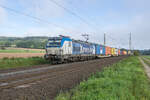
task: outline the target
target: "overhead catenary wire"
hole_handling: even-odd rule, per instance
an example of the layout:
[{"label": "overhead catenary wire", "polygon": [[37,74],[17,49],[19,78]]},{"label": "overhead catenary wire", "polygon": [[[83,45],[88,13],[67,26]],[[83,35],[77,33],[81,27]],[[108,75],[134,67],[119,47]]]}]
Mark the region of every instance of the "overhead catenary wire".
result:
[{"label": "overhead catenary wire", "polygon": [[[53,25],[64,30],[65,30],[67,29],[63,27],[56,24],[52,23],[48,21],[35,16],[22,12],[19,11],[14,9],[1,4],[0,3],[0,7],[10,11],[24,16],[29,17],[31,18],[39,21],[45,23],[52,25]],[[77,14],[66,8],[55,1],[53,0],[48,0],[51,1],[54,3],[58,6],[62,8],[71,14],[77,17],[83,22],[88,25],[91,26],[90,23],[88,23],[85,19],[81,17]],[[113,41],[117,41],[114,39],[109,36],[107,37],[110,37]]]},{"label": "overhead catenary wire", "polygon": [[[35,16],[22,12],[19,11],[15,9],[8,7],[4,5],[0,4],[0,7],[10,11],[24,16],[29,17],[31,18],[39,21],[45,23],[52,25],[53,25],[66,31],[66,28],[63,27],[56,24],[52,23],[48,21]],[[48,0],[51,1],[57,5],[58,6],[62,8],[66,11],[73,15],[74,16],[78,17],[80,20],[89,26],[91,26],[90,23],[89,23],[83,18],[78,15],[70,10],[57,3],[57,2],[53,0]],[[95,28],[95,30],[96,30],[96,29]]]},{"label": "overhead catenary wire", "polygon": [[14,9],[1,4],[0,3],[0,7],[10,11],[24,16],[29,17],[31,18],[39,21],[45,23],[52,25],[54,25],[56,27],[60,28],[64,30],[67,30],[65,28],[56,24],[52,23],[48,21],[35,16],[25,13],[19,11]]},{"label": "overhead catenary wire", "polygon": [[[113,38],[110,36],[106,34],[105,33],[105,37],[110,38],[112,40],[111,43],[111,44],[116,45],[116,43],[117,41]],[[115,40],[115,44],[114,42]]]},{"label": "overhead catenary wire", "polygon": [[54,0],[48,0],[53,3],[59,7],[63,9],[70,14],[76,17],[82,21],[82,22],[86,24],[90,27],[96,31],[97,30],[99,30],[95,27],[85,19],[76,13],[65,7],[59,3]]},{"label": "overhead catenary wire", "polygon": [[[37,20],[44,23],[55,26],[56,27],[63,29],[65,31],[69,29],[62,26],[55,24],[46,20],[32,15],[22,12],[19,11],[15,9],[8,7],[4,5],[0,4],[0,7],[12,12],[25,16],[31,18],[35,20]],[[69,28],[70,32],[75,32],[79,33],[81,32],[77,31],[71,29],[71,31]]]},{"label": "overhead catenary wire", "polygon": [[115,39],[109,35],[106,36],[111,39],[114,45],[120,45],[118,44],[122,45],[126,45],[128,44],[124,43],[120,40],[119,42]]},{"label": "overhead catenary wire", "polygon": [[[56,5],[64,9],[65,10],[70,13],[69,13],[77,15],[76,17],[78,17],[78,15],[76,13],[72,12],[72,11],[64,7],[64,6],[61,5],[62,5],[56,2],[55,0],[48,0],[51,1],[56,4]],[[112,44],[117,45],[119,44],[125,45],[126,43],[123,43],[119,41],[119,42],[115,39],[108,35],[108,36],[112,41],[115,41],[115,43]],[[104,45],[107,43],[104,43]],[[80,17],[80,16],[79,16]],[[83,19],[83,18],[82,18]],[[106,42],[106,41],[105,41]]]},{"label": "overhead catenary wire", "polygon": [[[75,13],[69,9],[65,7],[59,3],[54,0],[48,0],[53,3],[59,7],[63,9],[70,14],[80,19],[81,21],[94,29],[96,30],[94,31],[98,30],[100,29],[98,29],[95,27],[93,27],[93,25],[87,21],[82,17]],[[116,41],[116,40],[110,37],[112,40]]]}]

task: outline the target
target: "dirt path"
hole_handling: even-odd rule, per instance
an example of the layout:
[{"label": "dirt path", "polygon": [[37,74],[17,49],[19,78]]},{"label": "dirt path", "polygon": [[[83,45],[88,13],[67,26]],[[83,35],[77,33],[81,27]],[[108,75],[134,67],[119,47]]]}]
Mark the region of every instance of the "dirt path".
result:
[{"label": "dirt path", "polygon": [[117,57],[107,58],[90,61],[80,62],[67,64],[57,65],[53,65],[48,67],[42,68],[33,69],[19,70],[10,72],[10,70],[8,70],[9,72],[8,74],[6,70],[5,73],[1,73],[0,80],[0,100],[53,100],[56,95],[61,91],[65,91],[74,87],[82,81],[87,79],[91,74],[101,70],[104,67],[102,66],[107,66],[115,63],[127,57],[121,56],[123,57],[121,57]]},{"label": "dirt path", "polygon": [[[142,63],[145,69],[145,73],[146,72],[148,77],[150,78],[150,66],[147,65],[143,60],[143,58],[139,57],[140,62]],[[145,60],[147,59],[145,58],[144,58]]]},{"label": "dirt path", "polygon": [[148,62],[150,62],[150,60],[144,57],[142,57],[142,59]]}]

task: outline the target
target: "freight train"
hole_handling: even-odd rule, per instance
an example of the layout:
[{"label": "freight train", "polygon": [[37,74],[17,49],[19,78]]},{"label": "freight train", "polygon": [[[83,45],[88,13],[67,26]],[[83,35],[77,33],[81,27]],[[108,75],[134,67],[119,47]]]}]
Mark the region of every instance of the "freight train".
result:
[{"label": "freight train", "polygon": [[44,56],[46,60],[50,60],[53,64],[60,63],[65,63],[70,62],[81,61],[90,60],[102,57],[110,57],[114,56],[129,55],[130,53],[131,52],[127,50],[123,50],[111,47],[98,44],[94,43],[86,42],[84,41],[71,39],[70,37],[63,36],[60,36],[56,37],[51,37],[48,39],[48,43],[46,45],[46,52],[45,56]]}]

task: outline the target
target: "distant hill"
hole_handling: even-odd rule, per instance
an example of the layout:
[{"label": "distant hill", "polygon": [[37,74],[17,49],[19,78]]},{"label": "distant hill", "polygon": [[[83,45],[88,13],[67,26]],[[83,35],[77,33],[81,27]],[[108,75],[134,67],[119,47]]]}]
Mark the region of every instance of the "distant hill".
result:
[{"label": "distant hill", "polygon": [[12,47],[27,48],[41,49],[45,48],[45,45],[48,39],[48,37],[37,36],[27,37],[8,37],[0,36],[0,47]]}]

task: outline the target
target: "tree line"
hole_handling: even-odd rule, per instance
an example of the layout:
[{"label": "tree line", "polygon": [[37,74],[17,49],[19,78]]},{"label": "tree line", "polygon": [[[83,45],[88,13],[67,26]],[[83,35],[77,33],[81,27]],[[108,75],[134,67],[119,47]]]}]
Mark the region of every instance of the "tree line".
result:
[{"label": "tree line", "polygon": [[139,52],[143,55],[150,55],[150,49],[148,50],[142,50]]},{"label": "tree line", "polygon": [[26,48],[40,49],[44,49],[46,44],[48,40],[48,37],[25,37],[21,38],[15,37],[0,37],[0,47],[11,47]]}]

